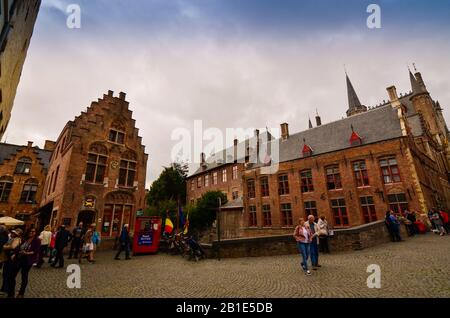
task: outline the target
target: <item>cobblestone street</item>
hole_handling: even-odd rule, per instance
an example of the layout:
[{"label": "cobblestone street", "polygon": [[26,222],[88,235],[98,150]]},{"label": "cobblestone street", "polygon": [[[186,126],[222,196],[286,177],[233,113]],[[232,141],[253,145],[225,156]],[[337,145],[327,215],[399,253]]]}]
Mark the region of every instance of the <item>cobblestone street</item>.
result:
[{"label": "cobblestone street", "polygon": [[[82,289],[70,289],[65,285],[68,275],[64,270],[51,268],[47,265],[39,270],[33,269],[30,275],[30,284],[26,297],[173,297],[188,298],[211,297],[401,297],[450,297],[450,236],[442,237],[431,234],[413,238],[401,243],[392,243],[361,251],[321,256],[322,268],[308,277],[303,274],[299,265],[299,256],[295,255],[269,257],[213,260],[209,259],[197,263],[187,261],[180,257],[163,254],[143,256],[138,256],[129,261],[114,261],[112,252],[103,252],[98,255],[96,264],[83,264],[81,268]],[[367,276],[366,269],[369,264],[377,264],[381,266],[382,274],[382,289],[369,289],[366,284]]]}]

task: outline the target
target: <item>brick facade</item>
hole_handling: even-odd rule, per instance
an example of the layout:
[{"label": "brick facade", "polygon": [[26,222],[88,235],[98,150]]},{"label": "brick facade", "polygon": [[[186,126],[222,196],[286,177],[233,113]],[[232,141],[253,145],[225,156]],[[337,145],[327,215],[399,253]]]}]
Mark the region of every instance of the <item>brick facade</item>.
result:
[{"label": "brick facade", "polygon": [[[212,191],[222,191],[227,197],[228,201],[233,201],[234,199],[242,197],[243,191],[242,179],[244,170],[244,163],[238,163],[234,164],[225,164],[216,168],[190,176],[187,181],[187,203],[194,203],[198,201],[205,192]],[[223,178],[224,172],[225,170],[226,177],[225,182]],[[217,181],[215,184],[215,174],[217,177]],[[233,168],[235,171],[233,174]]]},{"label": "brick facade", "polygon": [[110,90],[102,99],[92,103],[90,107],[73,121],[68,122],[64,128],[54,146],[55,150],[52,157],[45,185],[45,189],[40,206],[40,227],[49,223],[54,226],[65,223],[70,228],[80,221],[85,223],[96,223],[103,237],[112,237],[118,234],[123,224],[130,223],[132,230],[134,226],[135,211],[145,208],[145,186],[147,162],[148,157],[137,129],[124,93],[120,93],[120,97],[114,97]]},{"label": "brick facade", "polygon": [[[305,208],[305,203],[314,202],[318,216],[324,215],[332,226],[336,228],[344,228],[369,223],[365,221],[360,201],[360,197],[372,197],[376,215],[370,222],[384,219],[385,212],[389,209],[388,196],[392,194],[402,194],[406,196],[409,209],[420,210],[420,206],[416,198],[411,171],[404,150],[407,146],[407,139],[397,139],[337,152],[295,161],[280,163],[278,174],[262,175],[258,169],[245,171],[244,181],[255,180],[256,194],[254,198],[249,198],[247,188],[244,188],[245,205],[244,222],[244,236],[252,236],[290,232],[300,217],[305,218],[308,214]],[[400,182],[384,184],[380,164],[380,160],[385,158],[395,158],[400,172]],[[332,200],[338,200],[345,199],[345,209],[348,219],[348,224],[336,224],[332,208]],[[326,171],[328,166],[338,166],[342,187],[335,190],[328,190]],[[369,184],[358,187],[353,169],[353,163],[364,161],[366,166]],[[300,171],[311,170],[314,190],[302,193]],[[291,204],[292,224],[282,223],[281,204]],[[281,175],[288,175],[289,195],[279,195],[279,179]],[[270,206],[271,220],[271,226],[264,226],[262,208],[265,204]],[[262,197],[261,192],[261,178],[266,176],[269,180],[269,196]],[[249,212],[252,205],[256,208],[257,226],[249,226],[250,218]]]},{"label": "brick facade", "polygon": [[23,220],[28,224],[32,223],[32,217],[33,213],[37,212],[40,200],[42,196],[51,151],[33,146],[32,142],[29,142],[27,146],[21,146],[6,144],[0,144],[0,215],[7,216]]}]

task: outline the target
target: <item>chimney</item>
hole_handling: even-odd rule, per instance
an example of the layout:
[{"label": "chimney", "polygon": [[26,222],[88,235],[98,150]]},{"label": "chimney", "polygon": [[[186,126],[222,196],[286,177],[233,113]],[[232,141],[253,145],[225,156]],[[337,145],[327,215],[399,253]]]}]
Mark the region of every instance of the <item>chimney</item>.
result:
[{"label": "chimney", "polygon": [[234,159],[233,157],[234,162],[237,162],[238,158],[238,148],[237,150],[238,144],[238,139],[234,139],[234,143],[233,147],[234,153],[233,151]]},{"label": "chimney", "polygon": [[30,148],[33,146],[33,142],[32,141],[28,141],[27,147]]},{"label": "chimney", "polygon": [[115,93],[111,90],[108,90],[108,95],[109,97],[113,97],[113,93]]},{"label": "chimney", "polygon": [[283,141],[288,139],[289,137],[289,132],[288,123],[282,123],[281,126],[281,137]]},{"label": "chimney", "polygon": [[315,116],[317,128],[318,127],[322,125],[321,118],[318,113],[317,111],[316,114],[316,118]]},{"label": "chimney", "polygon": [[388,93],[390,101],[391,102],[397,101],[398,99],[397,90],[396,92],[396,88],[395,86],[391,86],[387,88]]},{"label": "chimney", "polygon": [[255,131],[256,143],[256,153],[257,157],[259,157],[260,145],[260,132],[257,128]]},{"label": "chimney", "polygon": [[56,142],[48,140],[46,140],[44,146],[44,150],[50,151],[54,151],[56,146]]},{"label": "chimney", "polygon": [[125,100],[126,96],[126,93],[122,92],[120,92],[119,95],[119,99],[124,100]]},{"label": "chimney", "polygon": [[202,152],[200,156],[200,162],[202,167],[205,166],[206,162],[205,153]]}]

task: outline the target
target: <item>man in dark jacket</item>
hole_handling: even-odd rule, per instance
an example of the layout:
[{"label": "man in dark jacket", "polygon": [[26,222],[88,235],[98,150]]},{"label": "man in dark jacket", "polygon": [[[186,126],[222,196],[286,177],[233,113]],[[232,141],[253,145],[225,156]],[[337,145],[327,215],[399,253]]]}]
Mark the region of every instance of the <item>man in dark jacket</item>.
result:
[{"label": "man in dark jacket", "polygon": [[57,268],[61,268],[64,267],[64,260],[63,253],[64,249],[68,244],[71,239],[71,235],[70,232],[65,229],[65,225],[61,225],[56,235],[55,240],[56,257],[51,265],[52,267],[56,267],[56,264],[59,263],[59,264]]},{"label": "man in dark jacket", "polygon": [[117,253],[115,257],[116,260],[120,260],[120,256],[121,252],[125,250],[126,258],[126,260],[130,260],[130,248],[131,242],[129,234],[129,225],[125,224],[120,234],[119,241],[119,248]]},{"label": "man in dark jacket", "polygon": [[74,228],[73,232],[72,233],[72,238],[70,250],[68,259],[71,259],[73,255],[76,260],[82,246],[82,242],[85,231],[83,227],[83,223],[81,221],[78,226]]}]

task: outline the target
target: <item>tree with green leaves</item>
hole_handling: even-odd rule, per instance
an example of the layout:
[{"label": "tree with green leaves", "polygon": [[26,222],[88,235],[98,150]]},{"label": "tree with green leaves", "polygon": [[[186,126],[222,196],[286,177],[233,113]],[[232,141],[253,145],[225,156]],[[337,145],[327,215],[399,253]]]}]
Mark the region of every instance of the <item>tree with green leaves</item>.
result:
[{"label": "tree with green leaves", "polygon": [[184,163],[172,163],[170,167],[165,167],[158,179],[153,182],[147,197],[148,203],[150,207],[148,211],[150,215],[165,217],[169,213],[170,218],[175,218],[176,216],[178,204],[182,206],[186,205],[186,180],[188,173],[188,165]]},{"label": "tree with green leaves", "polygon": [[210,191],[205,193],[204,193],[200,199],[197,203],[195,207],[190,207],[189,214],[190,228],[196,230],[203,231],[212,225],[212,224],[216,219],[216,213],[219,207],[219,198],[221,199],[221,203],[223,204],[227,203],[227,196],[223,192],[219,191]]}]

